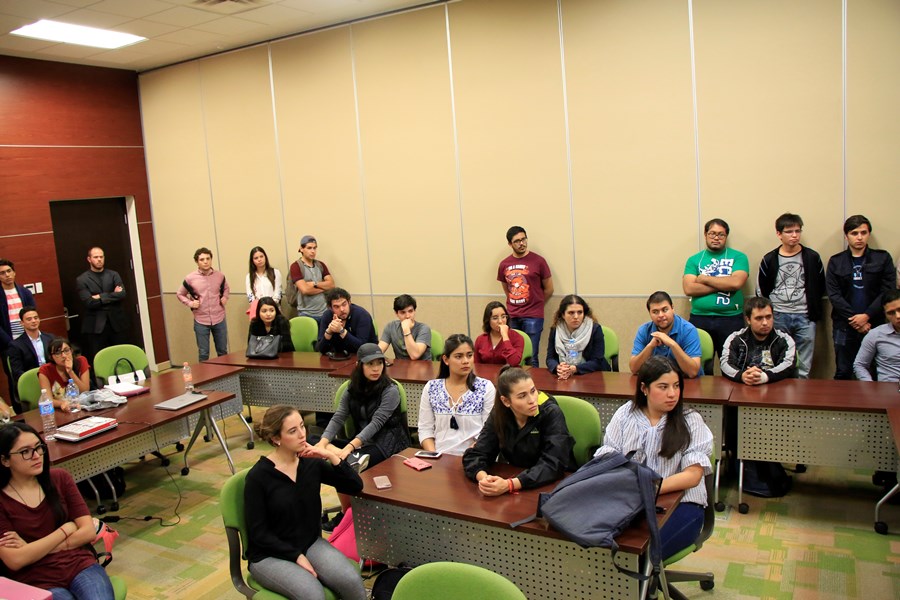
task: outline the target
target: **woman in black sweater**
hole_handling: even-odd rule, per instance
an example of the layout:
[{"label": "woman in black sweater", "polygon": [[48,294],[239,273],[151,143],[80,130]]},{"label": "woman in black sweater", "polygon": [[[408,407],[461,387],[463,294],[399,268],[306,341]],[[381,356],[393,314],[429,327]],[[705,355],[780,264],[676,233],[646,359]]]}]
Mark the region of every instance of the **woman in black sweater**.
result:
[{"label": "woman in black sweater", "polygon": [[[474,446],[468,449],[463,456],[463,465],[466,475],[478,484],[482,495],[494,496],[540,486],[562,478],[565,471],[573,471],[577,469],[572,449],[575,443],[569,434],[563,413],[551,395],[542,404],[538,404],[538,392],[530,376],[522,368],[506,366],[500,372],[496,386],[496,397],[491,413]],[[507,463],[525,469],[514,478],[505,479],[487,472],[495,464],[498,453]]]},{"label": "woman in black sweater", "polygon": [[259,459],[247,475],[244,494],[248,536],[247,555],[250,573],[266,588],[293,599],[324,598],[323,584],[346,600],[365,600],[366,592],[358,572],[344,555],[321,537],[321,511],[320,484],[325,483],[346,494],[359,493],[364,485],[354,469],[330,450],[309,445],[306,440],[306,430],[301,416],[295,408],[281,405],[268,408],[260,428],[260,436],[275,447],[275,451]]},{"label": "woman in black sweater", "polygon": [[279,352],[291,352],[295,351],[291,338],[290,323],[281,313],[278,305],[272,297],[262,297],[258,302],[255,315],[250,324],[248,338],[253,335],[261,336],[270,335],[281,335],[280,341]]}]

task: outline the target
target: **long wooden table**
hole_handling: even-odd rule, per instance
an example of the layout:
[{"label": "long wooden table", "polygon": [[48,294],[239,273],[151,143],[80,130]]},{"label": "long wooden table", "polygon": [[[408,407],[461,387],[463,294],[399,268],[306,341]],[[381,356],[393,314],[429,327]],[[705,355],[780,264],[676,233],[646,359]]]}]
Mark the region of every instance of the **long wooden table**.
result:
[{"label": "long wooden table", "polygon": [[[854,469],[893,471],[898,467],[898,452],[888,418],[888,410],[900,408],[900,397],[896,383],[793,379],[760,386],[735,385],[729,402],[738,408],[738,459],[809,464]],[[743,469],[741,464],[739,483],[739,510],[746,513],[749,507],[742,501]]]},{"label": "long wooden table", "polygon": [[[643,597],[646,592],[636,580],[619,573],[612,564],[610,551],[600,548],[584,549],[562,537],[541,519],[512,530],[509,524],[536,513],[538,493],[552,490],[555,484],[517,494],[488,498],[479,493],[476,485],[464,476],[460,457],[446,455],[433,462],[433,468],[418,473],[404,465],[401,457],[395,456],[363,472],[364,490],[352,499],[357,545],[360,556],[391,564],[406,562],[412,565],[445,560],[470,563],[485,567],[510,579],[532,600],[633,599]],[[631,527],[616,540],[621,548],[615,560],[620,566],[647,573],[649,566],[646,557],[649,541],[649,531],[646,522]],[[661,526],[679,501],[681,493],[661,495],[657,504],[667,509],[657,520]],[[393,486],[386,490],[377,490],[372,479],[380,475],[389,476]],[[512,476],[521,470],[509,465],[496,465],[493,471],[504,476]],[[403,453],[412,456],[412,449]]]},{"label": "long wooden table", "polygon": [[[155,376],[144,382],[150,391],[129,398],[124,406],[99,411],[71,413],[56,412],[58,427],[92,415],[115,417],[120,424],[116,428],[75,443],[58,440],[48,443],[51,464],[68,470],[78,482],[102,473],[126,461],[136,459],[192,436],[189,444],[184,453],[184,475],[189,469],[189,451],[201,430],[206,426],[215,434],[227,458],[232,474],[235,470],[229,451],[210,411],[219,407],[225,415],[225,404],[237,398],[233,392],[215,391],[215,387],[232,385],[228,381],[240,372],[242,368],[200,364],[192,366],[196,388],[206,394],[207,398],[177,411],[157,410],[153,405],[185,393],[180,372],[175,371]],[[44,430],[39,412],[36,408],[20,417],[37,430]]]}]

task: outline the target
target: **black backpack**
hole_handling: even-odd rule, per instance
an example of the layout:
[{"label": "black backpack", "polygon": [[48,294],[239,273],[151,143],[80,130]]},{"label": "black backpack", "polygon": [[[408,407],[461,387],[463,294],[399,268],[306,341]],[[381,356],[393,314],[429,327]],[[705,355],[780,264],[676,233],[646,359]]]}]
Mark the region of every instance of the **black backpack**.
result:
[{"label": "black backpack", "polygon": [[[620,453],[616,452],[592,459],[558,484],[552,492],[539,494],[537,516],[511,524],[512,528],[541,515],[556,530],[583,547],[603,547],[611,549],[612,561],[618,571],[641,581],[658,577],[661,567],[661,545],[656,512],[656,497],[662,478],[650,468],[634,461]],[[615,538],[641,514],[646,518],[650,532],[649,556],[653,569],[651,577],[621,567],[614,561],[618,548]]]},{"label": "black backpack", "polygon": [[393,593],[401,578],[413,568],[401,564],[397,567],[387,569],[378,575],[372,587],[372,600],[391,600]]},{"label": "black backpack", "polygon": [[743,492],[759,497],[768,498],[783,497],[790,491],[792,484],[792,479],[787,473],[781,463],[775,462],[743,460]]}]

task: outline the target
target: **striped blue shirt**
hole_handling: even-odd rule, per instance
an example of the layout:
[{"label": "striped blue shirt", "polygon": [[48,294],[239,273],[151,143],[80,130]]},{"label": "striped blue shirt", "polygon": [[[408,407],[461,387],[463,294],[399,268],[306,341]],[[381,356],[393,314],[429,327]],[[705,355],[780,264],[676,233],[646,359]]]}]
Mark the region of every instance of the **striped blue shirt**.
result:
[{"label": "striped blue shirt", "polygon": [[[617,451],[627,455],[634,451],[634,460],[644,463],[664,478],[674,475],[693,465],[701,465],[705,476],[711,472],[711,464],[709,458],[712,452],[713,435],[699,413],[689,409],[685,410],[684,417],[690,432],[690,441],[687,448],[674,454],[672,458],[665,458],[659,455],[667,415],[663,416],[655,426],[651,425],[646,415],[631,402],[627,402],[617,410],[606,428],[603,445],[594,455],[598,456]],[[696,487],[686,490],[682,501],[707,506],[707,497],[705,484],[703,479]]]}]

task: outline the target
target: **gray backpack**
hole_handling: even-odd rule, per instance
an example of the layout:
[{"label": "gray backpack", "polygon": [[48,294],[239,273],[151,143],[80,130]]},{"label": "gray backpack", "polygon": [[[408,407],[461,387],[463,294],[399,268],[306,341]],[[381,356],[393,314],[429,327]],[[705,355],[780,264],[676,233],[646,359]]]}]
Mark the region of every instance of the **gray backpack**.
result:
[{"label": "gray backpack", "polygon": [[[644,514],[650,530],[649,556],[653,569],[651,577],[657,579],[661,566],[661,546],[656,511],[656,496],[662,478],[650,468],[634,461],[620,453],[612,453],[588,461],[574,473],[560,482],[552,492],[540,494],[536,517],[543,517],[557,531],[583,547],[602,547],[611,549],[612,560],[618,571],[642,581],[649,577],[619,566],[614,560],[619,547],[614,539],[640,515]],[[514,528],[530,519],[511,524]]]}]

